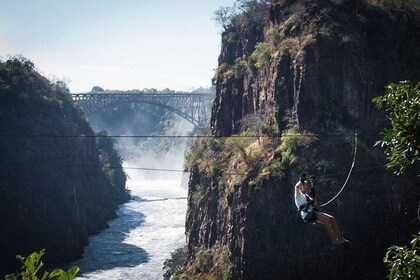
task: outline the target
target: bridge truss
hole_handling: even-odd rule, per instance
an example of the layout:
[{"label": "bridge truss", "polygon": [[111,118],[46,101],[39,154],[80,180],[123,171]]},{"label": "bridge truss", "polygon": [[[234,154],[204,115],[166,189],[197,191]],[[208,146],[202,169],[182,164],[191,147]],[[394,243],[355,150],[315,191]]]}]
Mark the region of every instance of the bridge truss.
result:
[{"label": "bridge truss", "polygon": [[78,93],[72,94],[72,98],[85,112],[88,116],[99,111],[104,111],[124,103],[139,103],[153,105],[160,107],[177,114],[198,127],[205,127],[209,125],[211,113],[211,108],[215,95],[211,94],[176,93],[145,93],[141,92],[131,93],[101,93],[91,92],[89,93]]}]

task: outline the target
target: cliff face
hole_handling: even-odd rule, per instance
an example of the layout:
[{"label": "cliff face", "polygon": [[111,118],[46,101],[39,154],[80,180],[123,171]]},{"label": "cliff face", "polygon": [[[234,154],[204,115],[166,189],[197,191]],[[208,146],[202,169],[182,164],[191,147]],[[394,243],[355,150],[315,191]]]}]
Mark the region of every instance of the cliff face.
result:
[{"label": "cliff face", "polygon": [[257,42],[266,42],[269,49],[267,65],[258,69],[249,69],[238,75],[219,75],[217,81],[217,96],[213,107],[212,126],[215,134],[225,136],[240,130],[238,121],[245,116],[274,105],[280,109],[279,116],[284,116],[286,110],[291,109],[296,112],[299,128],[319,131],[337,129],[342,126],[346,128],[359,128],[364,125],[378,124],[377,113],[371,100],[383,91],[384,86],[388,83],[403,80],[416,80],[419,76],[419,60],[418,20],[415,15],[407,12],[387,11],[372,7],[353,7],[349,5],[336,6],[328,1],[298,1],[292,5],[273,4],[270,8],[268,22],[250,23],[244,20],[237,26],[232,26],[223,34],[221,54],[219,58],[219,65],[236,68],[238,60],[248,60],[254,51]]},{"label": "cliff face", "polygon": [[[387,247],[392,244],[407,243],[411,234],[418,230],[415,211],[419,196],[415,193],[417,173],[397,179],[383,168],[385,160],[381,151],[373,147],[380,130],[387,125],[385,116],[375,108],[371,101],[373,97],[383,94],[385,84],[402,80],[420,81],[420,27],[418,15],[405,11],[387,10],[365,4],[352,5],[353,1],[337,4],[327,1],[283,1],[269,7],[266,19],[258,22],[239,16],[223,34],[222,47],[216,79],[217,94],[212,113],[212,130],[216,136],[228,136],[251,128],[256,121],[260,127],[269,125],[281,135],[291,131],[318,135],[305,142],[302,137],[290,135],[277,140],[268,132],[269,140],[251,140],[246,147],[228,155],[228,142],[201,143],[214,158],[227,162],[209,172],[210,158],[200,151],[195,159],[189,185],[189,204],[186,227],[191,270],[199,248],[209,249],[222,245],[230,251],[230,277],[234,279],[384,279],[387,267],[381,262]],[[334,196],[343,184],[351,164],[355,141],[350,135],[359,132],[359,142],[356,167],[345,190],[339,198],[321,210],[336,216],[340,229],[351,242],[341,247],[332,247],[322,226],[305,225],[297,214],[293,199],[293,187],[302,170],[318,175],[315,182],[321,204]],[[242,173],[237,179],[231,172]]]},{"label": "cliff face", "polygon": [[77,137],[53,137],[67,135],[94,135],[93,131],[73,103],[67,89],[59,83],[53,84],[36,72],[31,62],[15,58],[0,63],[0,126],[2,135],[0,145],[0,195],[2,202],[0,206],[0,247],[2,251],[0,259],[0,275],[16,271],[20,266],[15,257],[18,253],[25,256],[36,250],[46,248],[46,262],[50,264],[67,262],[81,256],[84,247],[88,242],[88,236],[107,226],[107,220],[114,217],[117,206],[129,198],[125,188],[126,177],[122,169],[99,168],[106,165],[121,166],[121,160],[114,150],[111,140],[107,138]]}]

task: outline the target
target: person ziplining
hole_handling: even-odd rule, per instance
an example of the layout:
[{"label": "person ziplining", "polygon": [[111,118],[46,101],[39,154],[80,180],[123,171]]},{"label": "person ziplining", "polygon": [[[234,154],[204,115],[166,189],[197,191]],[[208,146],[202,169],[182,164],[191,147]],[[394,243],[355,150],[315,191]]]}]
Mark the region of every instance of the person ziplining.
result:
[{"label": "person ziplining", "polygon": [[312,222],[314,223],[316,222],[324,225],[325,230],[330,238],[333,245],[338,245],[350,242],[344,238],[339,230],[336,220],[333,216],[327,214],[320,211],[316,208],[316,201],[315,190],[309,181],[306,173],[302,173],[299,180],[295,186],[295,203],[302,218],[304,222],[308,223]]}]

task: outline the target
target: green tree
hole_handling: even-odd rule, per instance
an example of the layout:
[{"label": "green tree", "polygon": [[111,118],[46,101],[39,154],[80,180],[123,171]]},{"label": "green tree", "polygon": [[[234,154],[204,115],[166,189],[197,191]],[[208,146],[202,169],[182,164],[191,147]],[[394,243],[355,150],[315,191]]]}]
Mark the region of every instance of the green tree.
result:
[{"label": "green tree", "polygon": [[50,279],[65,280],[71,280],[75,278],[80,269],[78,267],[74,267],[66,271],[60,269],[56,269],[49,273],[50,272],[44,271],[42,274],[41,270],[44,264],[41,259],[45,252],[44,248],[43,250],[31,254],[25,258],[19,255],[15,257],[23,264],[20,272],[14,274],[10,274],[5,276],[5,280],[45,280]]},{"label": "green tree", "polygon": [[257,23],[262,22],[268,17],[268,13],[271,2],[271,0],[237,0],[236,5],[237,3],[238,9],[244,15],[245,15],[248,20],[254,23]]},{"label": "green tree", "polygon": [[266,42],[261,42],[256,44],[254,52],[251,54],[250,59],[250,63],[258,69],[265,71],[269,69],[270,63],[270,59],[271,57],[269,49],[269,44]]},{"label": "green tree", "polygon": [[163,276],[165,280],[169,280],[173,276],[179,274],[182,270],[187,260],[187,247],[185,246],[175,250],[175,251],[171,253],[171,257],[170,258],[165,260],[163,268],[164,272]]},{"label": "green tree", "polygon": [[214,12],[214,20],[225,30],[227,30],[231,24],[232,22],[232,20],[235,15],[235,7],[219,7],[219,9]]},{"label": "green tree", "polygon": [[402,247],[398,246],[393,246],[389,247],[384,259],[384,263],[386,263],[389,269],[388,279],[392,280],[407,279],[420,279],[420,236],[415,236],[411,243],[411,248],[406,246]]},{"label": "green tree", "polygon": [[103,88],[98,86],[94,86],[93,88],[92,86],[91,92],[102,92],[105,90]]},{"label": "green tree", "polygon": [[411,82],[405,81],[397,84],[389,84],[386,88],[386,94],[373,99],[378,108],[384,108],[386,111],[391,122],[391,128],[382,130],[381,135],[382,139],[376,143],[384,148],[388,159],[387,167],[396,169],[395,173],[399,175],[403,174],[408,168],[420,162],[420,83],[413,85]]}]

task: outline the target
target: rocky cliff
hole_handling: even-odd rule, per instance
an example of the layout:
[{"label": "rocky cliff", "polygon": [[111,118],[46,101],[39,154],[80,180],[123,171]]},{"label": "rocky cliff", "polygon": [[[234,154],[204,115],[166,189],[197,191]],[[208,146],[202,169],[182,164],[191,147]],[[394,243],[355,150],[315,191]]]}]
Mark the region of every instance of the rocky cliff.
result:
[{"label": "rocky cliff", "polygon": [[[379,131],[388,124],[384,113],[377,110],[371,101],[373,97],[383,94],[385,84],[402,80],[420,81],[420,23],[418,13],[406,10],[387,8],[360,1],[278,1],[267,5],[261,2],[258,11],[265,13],[262,17],[251,16],[256,10],[249,9],[235,16],[222,36],[222,47],[215,79],[217,91],[212,113],[212,131],[215,136],[230,136],[237,133],[241,137],[207,139],[195,144],[189,163],[192,170],[189,186],[189,204],[186,226],[189,254],[189,261],[186,272],[199,278],[208,277],[240,279],[383,279],[387,272],[382,260],[388,245],[406,243],[420,226],[415,214],[419,198],[415,191],[418,174],[414,172],[398,178],[384,168],[385,159],[382,152],[374,147]],[[321,210],[335,216],[343,233],[352,242],[340,247],[332,247],[321,225],[304,224],[297,214],[293,199],[293,186],[303,170],[315,175],[319,202],[324,202],[335,195],[346,179],[353,157],[355,132],[359,133],[356,167],[346,188],[339,198]],[[221,252],[229,252],[223,262],[219,257]]]},{"label": "rocky cliff", "polygon": [[[107,220],[113,218],[118,204],[128,200],[129,196],[125,188],[126,176],[121,167],[121,159],[114,150],[112,141],[103,134],[99,138],[82,136],[95,136],[94,132],[83,117],[82,112],[74,106],[68,91],[64,84],[51,82],[39,74],[29,60],[13,58],[0,63],[0,190],[0,247],[2,251],[0,258],[0,275],[14,272],[21,266],[15,256],[19,254],[25,256],[36,250],[46,249],[46,262],[50,264],[68,262],[79,257],[88,241],[88,236],[107,226]],[[112,166],[118,168],[106,168]]]}]

